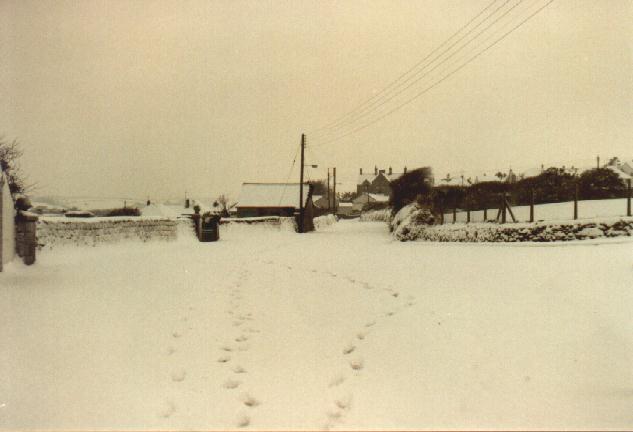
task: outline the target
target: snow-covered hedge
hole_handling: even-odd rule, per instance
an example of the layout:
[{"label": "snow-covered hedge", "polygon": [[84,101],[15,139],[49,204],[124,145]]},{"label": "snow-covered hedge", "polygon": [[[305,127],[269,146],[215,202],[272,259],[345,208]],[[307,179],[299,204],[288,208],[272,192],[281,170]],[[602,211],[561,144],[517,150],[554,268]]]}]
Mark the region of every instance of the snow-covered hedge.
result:
[{"label": "snow-covered hedge", "polygon": [[158,218],[88,218],[84,219],[46,218],[40,218],[37,224],[37,233],[38,243],[47,249],[57,245],[83,245],[94,246],[101,243],[113,243],[125,240],[147,241],[154,240],[175,240],[179,233],[193,232],[191,220],[182,220]]},{"label": "snow-covered hedge", "polygon": [[337,222],[337,217],[331,214],[321,216],[317,217],[316,216],[313,220],[314,225],[316,230],[319,230],[325,228],[334,224]]},{"label": "snow-covered hedge", "polygon": [[405,207],[396,215],[391,223],[391,229],[395,238],[402,241],[420,240],[425,241],[448,242],[546,242],[579,240],[633,235],[633,217],[619,218],[594,219],[581,221],[569,221],[501,224],[491,223],[484,223],[429,225],[418,221],[423,210],[414,205],[410,205]]},{"label": "snow-covered hedge", "polygon": [[375,221],[390,222],[391,218],[391,209],[387,208],[387,209],[363,211],[360,216],[359,221]]}]

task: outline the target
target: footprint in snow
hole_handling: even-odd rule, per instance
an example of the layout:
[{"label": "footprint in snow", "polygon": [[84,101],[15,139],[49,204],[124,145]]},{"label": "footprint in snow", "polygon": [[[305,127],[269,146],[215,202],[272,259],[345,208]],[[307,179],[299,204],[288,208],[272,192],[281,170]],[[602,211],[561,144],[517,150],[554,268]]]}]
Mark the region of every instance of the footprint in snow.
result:
[{"label": "footprint in snow", "polygon": [[242,428],[246,427],[250,425],[250,417],[246,415],[240,415],[238,418],[237,423],[236,423],[238,427]]},{"label": "footprint in snow", "polygon": [[247,341],[249,339],[248,337],[244,335],[241,335],[234,339],[234,341],[239,343]]},{"label": "footprint in snow", "polygon": [[165,403],[165,407],[160,411],[159,416],[163,418],[168,418],[172,416],[176,411],[176,407],[174,403],[171,401],[166,401]]},{"label": "footprint in snow", "polygon": [[364,340],[366,338],[367,334],[366,332],[358,332],[356,336],[358,340]]},{"label": "footprint in snow", "polygon": [[224,388],[227,389],[234,389],[238,387],[241,383],[240,381],[236,380],[228,379],[230,380],[225,381],[223,385]]},{"label": "footprint in snow", "polygon": [[180,338],[182,336],[181,333],[177,332],[173,332],[172,335],[173,338]]},{"label": "footprint in snow", "polygon": [[347,395],[342,397],[335,400],[335,405],[342,410],[348,410],[351,406],[351,395]]},{"label": "footprint in snow", "polygon": [[186,378],[187,372],[184,370],[179,370],[171,373],[171,378],[173,382],[182,382]]},{"label": "footprint in snow", "polygon": [[376,323],[376,321],[371,321],[367,323],[366,322],[365,327],[369,328],[367,327],[371,327],[375,325]]},{"label": "footprint in snow", "polygon": [[248,407],[251,408],[255,407],[261,404],[261,402],[246,392],[245,394],[241,395],[240,399],[243,404]]},{"label": "footprint in snow", "polygon": [[345,381],[346,377],[342,375],[338,375],[331,380],[329,384],[329,387],[335,387],[341,384]]},{"label": "footprint in snow", "polygon": [[356,348],[353,344],[349,343],[345,348],[344,346],[343,353],[345,355],[347,355],[353,352]]},{"label": "footprint in snow", "polygon": [[395,298],[396,298],[400,295],[398,294],[400,293],[396,292],[392,294],[391,295]]},{"label": "footprint in snow", "polygon": [[231,357],[227,355],[219,357],[217,361],[220,363],[226,363],[230,361]]},{"label": "footprint in snow", "polygon": [[228,352],[232,352],[233,350],[233,348],[227,345],[223,345],[221,348],[223,351]]},{"label": "footprint in snow", "polygon": [[167,350],[167,354],[170,355],[174,354],[176,351],[176,349],[170,346]]},{"label": "footprint in snow", "polygon": [[237,365],[232,368],[232,371],[237,374],[243,374],[248,372],[242,367],[243,366]]}]

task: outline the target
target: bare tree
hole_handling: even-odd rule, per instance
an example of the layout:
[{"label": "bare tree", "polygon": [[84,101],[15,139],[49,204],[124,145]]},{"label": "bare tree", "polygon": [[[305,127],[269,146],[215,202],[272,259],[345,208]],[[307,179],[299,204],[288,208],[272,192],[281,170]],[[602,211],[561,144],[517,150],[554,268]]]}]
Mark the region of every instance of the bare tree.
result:
[{"label": "bare tree", "polygon": [[237,205],[236,201],[231,203],[228,196],[224,194],[220,194],[213,204],[213,208],[217,208],[222,217],[229,217],[229,211]]},{"label": "bare tree", "polygon": [[12,194],[20,194],[25,192],[28,187],[26,186],[24,177],[17,163],[18,160],[23,154],[17,139],[10,142],[1,137],[0,138],[0,169],[5,172],[7,176],[10,190]]}]

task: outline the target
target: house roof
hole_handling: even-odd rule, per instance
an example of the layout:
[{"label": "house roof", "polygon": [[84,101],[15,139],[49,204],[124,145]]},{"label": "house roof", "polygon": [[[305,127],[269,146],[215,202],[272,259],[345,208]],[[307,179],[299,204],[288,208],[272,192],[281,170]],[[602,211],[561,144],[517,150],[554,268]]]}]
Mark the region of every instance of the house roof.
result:
[{"label": "house roof", "polygon": [[354,203],[361,203],[369,201],[378,202],[388,202],[389,200],[389,196],[387,195],[379,194],[367,193],[363,193],[353,200]]},{"label": "house roof", "polygon": [[[265,207],[269,208],[282,207],[286,207],[299,208],[300,183],[243,183],[239,197],[237,207]],[[309,188],[308,184],[304,184],[304,205],[307,201]]]},{"label": "house roof", "polygon": [[627,180],[633,178],[632,176],[628,174],[623,171],[618,167],[612,166],[606,166],[607,169],[609,169],[615,173],[621,178],[619,179]]},{"label": "house roof", "polygon": [[362,185],[366,180],[370,182],[368,183],[373,183],[374,180],[381,175],[382,175],[390,182],[400,177],[404,173],[396,173],[388,174],[388,172],[380,173],[376,174],[372,173],[366,174],[360,174],[357,179],[357,185]]}]

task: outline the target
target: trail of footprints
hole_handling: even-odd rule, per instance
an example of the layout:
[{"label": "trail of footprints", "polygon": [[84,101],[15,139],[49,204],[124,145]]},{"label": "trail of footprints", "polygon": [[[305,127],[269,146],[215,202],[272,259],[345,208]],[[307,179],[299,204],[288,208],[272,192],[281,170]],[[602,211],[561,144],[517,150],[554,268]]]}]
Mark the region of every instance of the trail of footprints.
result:
[{"label": "trail of footprints", "polygon": [[[250,274],[243,269],[239,274],[238,279],[229,294],[229,308],[226,312],[232,321],[232,324],[236,331],[235,335],[227,342],[219,347],[221,354],[216,361],[227,366],[231,375],[223,382],[222,387],[228,391],[235,391],[243,387],[243,378],[248,373],[247,369],[235,361],[234,357],[238,357],[240,352],[245,352],[249,350],[251,338],[260,331],[247,325],[254,320],[251,312],[243,312],[241,287]],[[251,417],[248,412],[262,403],[255,397],[247,392],[239,393],[237,400],[246,412],[240,412],[237,417],[235,424],[238,428],[243,428],[251,425]]]},{"label": "trail of footprints", "polygon": [[[345,365],[344,371],[351,370],[352,376],[358,376],[365,366],[365,362],[359,351],[374,327],[382,319],[389,319],[404,309],[415,305],[415,296],[409,295],[403,298],[399,292],[391,288],[379,287],[369,282],[360,280],[349,276],[343,276],[331,271],[324,271],[312,268],[308,272],[324,274],[335,279],[342,278],[352,284],[358,285],[364,289],[376,292],[383,292],[387,297],[386,308],[382,314],[365,323],[362,328],[356,331],[351,341],[341,349],[342,359]],[[344,392],[341,396],[335,397],[332,406],[326,412],[327,421],[323,427],[327,431],[344,420],[345,415],[352,407],[352,395]],[[329,387],[334,389],[342,385],[347,379],[348,372],[340,372],[330,380]],[[272,261],[263,261],[267,264],[277,264],[292,270],[291,266],[276,263]]]},{"label": "trail of footprints", "polygon": [[[168,357],[172,357],[177,351],[176,347],[183,334],[183,329],[192,330],[192,327],[187,324],[189,318],[185,316],[181,320],[181,330],[175,330],[169,335],[173,342],[168,347],[165,352]],[[177,407],[172,399],[166,399],[163,406],[158,415],[163,418],[169,418],[177,412]],[[184,368],[176,368],[171,371],[169,377],[172,383],[180,383],[186,380],[187,372]],[[194,307],[188,307],[189,312],[193,311]]]}]

